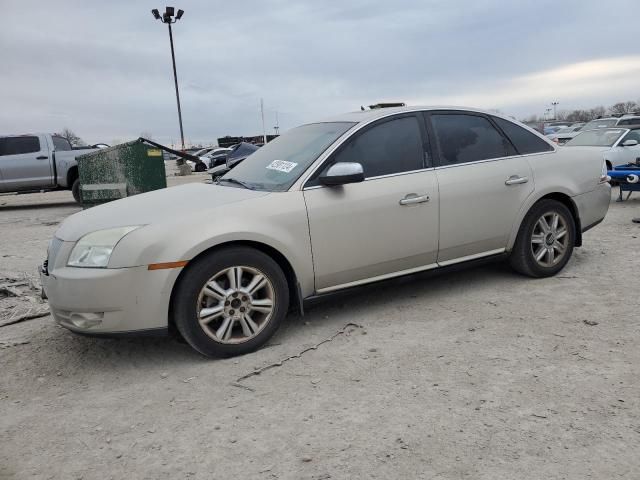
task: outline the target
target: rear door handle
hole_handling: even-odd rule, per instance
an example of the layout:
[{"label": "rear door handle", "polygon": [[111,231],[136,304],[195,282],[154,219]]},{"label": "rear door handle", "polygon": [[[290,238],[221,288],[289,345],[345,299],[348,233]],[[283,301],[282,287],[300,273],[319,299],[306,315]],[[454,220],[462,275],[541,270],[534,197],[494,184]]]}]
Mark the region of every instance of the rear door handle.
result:
[{"label": "rear door handle", "polygon": [[505,181],[505,185],[510,186],[508,185],[513,185],[524,184],[528,182],[528,177],[521,177],[517,175],[514,175],[510,177]]},{"label": "rear door handle", "polygon": [[35,158],[38,160],[44,160],[49,158],[49,157],[45,155],[42,155]]},{"label": "rear door handle", "polygon": [[410,193],[412,194],[407,194],[404,198],[399,201],[399,205],[410,205],[428,202],[430,201],[429,195],[422,195],[420,196],[414,193]]}]

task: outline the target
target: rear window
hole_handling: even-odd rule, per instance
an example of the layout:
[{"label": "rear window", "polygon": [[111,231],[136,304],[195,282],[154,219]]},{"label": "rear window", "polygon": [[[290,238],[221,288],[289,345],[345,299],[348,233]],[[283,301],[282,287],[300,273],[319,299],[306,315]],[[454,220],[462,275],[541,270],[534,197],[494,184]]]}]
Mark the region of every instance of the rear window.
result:
[{"label": "rear window", "polygon": [[547,152],[552,151],[553,147],[536,135],[517,125],[507,120],[497,117],[493,117],[493,119],[508,137],[521,155],[527,154]]},{"label": "rear window", "polygon": [[633,118],[628,118],[619,120],[617,124],[617,126],[628,125],[639,125],[640,123],[640,117],[631,117]]},{"label": "rear window", "polygon": [[20,136],[18,137],[10,137],[0,138],[0,156],[34,153],[40,151],[40,144],[38,136]]}]

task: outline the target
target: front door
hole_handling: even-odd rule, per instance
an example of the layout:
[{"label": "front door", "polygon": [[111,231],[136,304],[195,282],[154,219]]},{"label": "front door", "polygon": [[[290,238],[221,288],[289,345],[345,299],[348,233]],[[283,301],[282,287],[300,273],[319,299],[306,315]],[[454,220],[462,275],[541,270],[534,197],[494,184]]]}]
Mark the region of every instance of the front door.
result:
[{"label": "front door", "polygon": [[412,114],[380,121],[354,134],[318,171],[318,176],[336,162],[357,162],[362,164],[366,178],[364,182],[331,187],[321,185],[316,176],[305,187],[304,194],[308,213],[317,291],[321,292],[395,275],[400,272],[415,271],[435,266],[438,244],[438,191],[435,174],[425,153],[426,139],[422,127],[422,119]]}]

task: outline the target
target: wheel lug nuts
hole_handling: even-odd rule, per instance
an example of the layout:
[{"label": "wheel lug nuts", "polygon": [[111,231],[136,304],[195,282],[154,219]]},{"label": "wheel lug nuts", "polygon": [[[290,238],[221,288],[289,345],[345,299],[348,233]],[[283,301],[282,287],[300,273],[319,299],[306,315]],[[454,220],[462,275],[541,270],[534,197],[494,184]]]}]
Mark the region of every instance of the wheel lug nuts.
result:
[{"label": "wheel lug nuts", "polygon": [[245,312],[245,308],[243,307],[241,307],[240,310],[240,312]]},{"label": "wheel lug nuts", "polygon": [[233,293],[232,296],[233,297],[235,298],[239,295],[237,293]]},{"label": "wheel lug nuts", "polygon": [[229,300],[228,302],[227,300],[225,303],[225,306],[229,306],[230,304]]},{"label": "wheel lug nuts", "polygon": [[242,299],[242,301],[246,301],[249,299],[245,296],[243,296]]},{"label": "wheel lug nuts", "polygon": [[234,315],[235,311],[234,313],[234,310],[230,310],[229,313],[230,315]]}]

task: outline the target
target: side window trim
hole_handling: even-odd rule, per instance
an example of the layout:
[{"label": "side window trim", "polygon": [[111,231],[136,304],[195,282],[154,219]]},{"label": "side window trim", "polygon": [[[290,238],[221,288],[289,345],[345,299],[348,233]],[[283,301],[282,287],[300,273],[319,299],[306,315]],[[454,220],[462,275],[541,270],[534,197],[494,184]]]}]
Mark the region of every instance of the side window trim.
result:
[{"label": "side window trim", "polygon": [[[487,115],[479,112],[460,110],[432,110],[422,112],[425,118],[425,122],[427,126],[429,134],[432,140],[430,143],[436,155],[434,159],[434,167],[439,168],[446,168],[498,160],[512,158],[520,155],[504,132],[495,125]],[[431,117],[433,115],[464,115],[480,117],[488,121],[507,144],[512,146],[514,153],[509,155],[487,159],[471,161],[462,163],[446,164],[441,161],[441,152],[440,143],[434,129]]]},{"label": "side window trim", "polygon": [[425,125],[418,117],[421,112],[407,112],[378,119],[367,124],[346,138],[314,171],[304,183],[302,190],[313,188],[323,187],[325,186],[313,183],[318,177],[334,159],[349,143],[373,128],[385,123],[403,118],[414,117],[418,124],[422,141],[422,148],[423,152],[422,159],[422,168],[417,170],[398,172],[391,174],[365,178],[364,181],[393,176],[419,172],[434,167],[433,162],[433,158],[431,155],[431,166],[427,166],[426,156],[427,152],[426,147],[431,145],[430,138],[425,133],[424,129]]},{"label": "side window trim", "polygon": [[505,131],[504,132],[497,123],[498,122],[494,121],[493,116],[488,116],[486,117],[489,121],[494,127],[502,136],[506,141],[512,147],[514,152],[515,152],[515,155],[522,155],[522,153],[518,150]]}]

